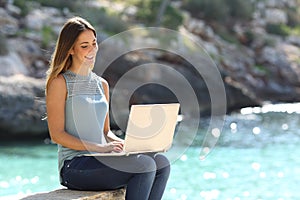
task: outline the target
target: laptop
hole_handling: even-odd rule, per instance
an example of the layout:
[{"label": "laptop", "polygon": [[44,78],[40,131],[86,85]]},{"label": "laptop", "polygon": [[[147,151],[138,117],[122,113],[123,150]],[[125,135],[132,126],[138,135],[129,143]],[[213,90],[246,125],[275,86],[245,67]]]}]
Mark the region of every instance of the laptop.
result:
[{"label": "laptop", "polygon": [[120,156],[134,154],[154,152],[166,152],[172,146],[173,138],[177,122],[177,120],[180,104],[178,103],[171,103],[167,104],[154,104],[136,105],[132,105],[130,111],[126,131],[124,142],[123,151],[121,152],[101,153],[97,153],[85,154],[91,156]]}]

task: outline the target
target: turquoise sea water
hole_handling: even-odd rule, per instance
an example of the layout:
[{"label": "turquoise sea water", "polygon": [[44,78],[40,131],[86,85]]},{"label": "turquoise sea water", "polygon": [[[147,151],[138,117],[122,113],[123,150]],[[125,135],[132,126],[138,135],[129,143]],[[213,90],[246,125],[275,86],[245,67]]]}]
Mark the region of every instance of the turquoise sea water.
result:
[{"label": "turquoise sea water", "polygon": [[[164,200],[194,200],[203,199],[208,200],[213,199],[238,200],[247,199],[251,200],[260,199],[281,200],[300,199],[299,183],[300,179],[300,123],[299,112],[269,112],[265,113],[244,110],[244,114],[233,114],[226,117],[226,121],[219,141],[214,149],[205,160],[200,161],[199,157],[203,136],[200,130],[192,146],[178,159],[172,163],[171,175],[164,196]],[[52,190],[60,187],[58,180],[56,146],[52,144],[45,144],[43,140],[31,142],[0,142],[0,197],[11,195],[32,193]]]}]

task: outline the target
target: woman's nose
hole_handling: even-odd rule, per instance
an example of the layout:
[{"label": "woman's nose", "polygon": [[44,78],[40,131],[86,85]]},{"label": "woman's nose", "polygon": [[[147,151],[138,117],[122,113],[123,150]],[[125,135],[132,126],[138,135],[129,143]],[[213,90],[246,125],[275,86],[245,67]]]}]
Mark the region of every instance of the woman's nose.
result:
[{"label": "woman's nose", "polygon": [[88,54],[91,55],[96,54],[98,50],[98,46],[95,46],[91,48]]}]

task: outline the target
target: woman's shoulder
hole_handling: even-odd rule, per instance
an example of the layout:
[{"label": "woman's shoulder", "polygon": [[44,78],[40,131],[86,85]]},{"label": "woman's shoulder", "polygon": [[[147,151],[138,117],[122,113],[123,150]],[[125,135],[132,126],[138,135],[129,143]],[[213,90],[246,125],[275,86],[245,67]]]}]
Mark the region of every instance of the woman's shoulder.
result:
[{"label": "woman's shoulder", "polygon": [[108,83],[106,79],[100,76],[93,72],[93,75],[97,80],[99,82],[103,85],[107,85],[108,87]]},{"label": "woman's shoulder", "polygon": [[53,79],[53,81],[57,82],[55,83],[64,84],[65,86],[65,79],[63,75],[64,74],[59,74],[58,76]]},{"label": "woman's shoulder", "polygon": [[66,87],[65,79],[63,75],[61,74],[58,75],[58,76],[52,79],[49,85],[49,89],[53,88],[58,89],[62,89]]}]

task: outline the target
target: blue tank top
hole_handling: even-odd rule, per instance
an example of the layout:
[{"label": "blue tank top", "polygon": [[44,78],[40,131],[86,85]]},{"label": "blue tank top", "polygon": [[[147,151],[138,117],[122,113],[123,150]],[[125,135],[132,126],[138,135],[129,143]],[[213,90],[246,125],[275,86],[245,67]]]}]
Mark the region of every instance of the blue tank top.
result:
[{"label": "blue tank top", "polygon": [[[108,111],[108,103],[104,93],[101,80],[103,79],[92,72],[91,72],[86,76],[79,75],[72,72],[73,71],[68,70],[62,74],[65,78],[67,90],[67,98],[65,104],[65,128],[66,132],[74,136],[83,140],[99,143],[105,143],[103,132],[105,118]],[[64,160],[69,160],[77,156],[81,156],[90,152],[86,151],[79,151],[68,148],[58,144],[58,166],[60,171],[63,166]]]}]

